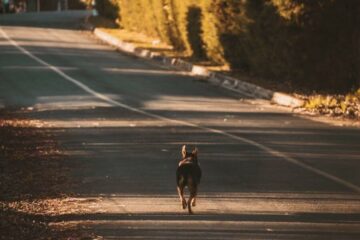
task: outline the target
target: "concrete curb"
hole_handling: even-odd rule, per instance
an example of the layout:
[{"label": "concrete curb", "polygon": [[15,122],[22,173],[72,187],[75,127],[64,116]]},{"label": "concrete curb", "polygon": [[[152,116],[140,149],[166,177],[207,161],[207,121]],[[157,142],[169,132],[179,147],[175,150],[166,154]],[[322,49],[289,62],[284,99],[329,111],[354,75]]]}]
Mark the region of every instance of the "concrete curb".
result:
[{"label": "concrete curb", "polygon": [[136,47],[134,44],[128,43],[116,38],[104,31],[93,27],[90,23],[85,23],[82,27],[87,30],[92,31],[97,38],[121,51],[137,56],[141,58],[152,59],[165,65],[173,67],[179,70],[188,72],[193,75],[204,78],[208,82],[221,87],[247,96],[260,98],[271,101],[272,103],[293,108],[302,106],[305,102],[302,100],[287,94],[279,92],[275,92],[261,87],[226,75],[213,72],[202,66],[196,65],[180,59],[167,57],[163,56],[158,53],[152,52],[148,50]]}]

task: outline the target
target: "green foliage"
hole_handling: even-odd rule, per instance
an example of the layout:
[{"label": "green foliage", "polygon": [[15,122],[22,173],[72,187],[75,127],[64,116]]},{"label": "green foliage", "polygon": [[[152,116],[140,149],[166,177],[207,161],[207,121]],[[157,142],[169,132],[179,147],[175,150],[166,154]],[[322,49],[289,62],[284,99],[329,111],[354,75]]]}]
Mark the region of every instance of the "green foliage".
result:
[{"label": "green foliage", "polygon": [[118,18],[119,17],[119,13],[120,7],[119,2],[116,0],[97,0],[96,3],[96,8],[100,15],[102,16],[106,16],[106,17],[114,20]]},{"label": "green foliage", "polygon": [[184,1],[176,0],[169,0],[173,15],[173,24],[176,30],[177,35],[180,39],[179,43],[176,47],[181,50],[186,50],[187,54],[192,56],[196,58],[203,58],[205,54],[204,53],[204,49],[202,37],[202,9],[198,1],[192,0],[182,0]]},{"label": "green foliage", "polygon": [[249,1],[225,0],[214,0],[212,5],[211,12],[218,21],[217,26],[221,44],[224,49],[224,58],[230,63],[232,68],[249,72],[261,77],[279,79],[279,82],[288,81],[315,89],[323,89],[327,88],[339,90],[344,90],[358,84],[359,74],[359,31],[357,27],[359,23],[360,1],[324,0],[256,0]]},{"label": "green foliage", "polygon": [[142,32],[172,45],[178,50],[185,51],[187,55],[202,59],[206,57],[215,62],[230,65],[232,69],[240,71],[264,78],[276,80],[280,83],[291,82],[296,86],[303,86],[314,89],[330,89],[338,91],[346,90],[359,85],[360,73],[360,21],[360,1],[354,0],[206,0],[105,0],[117,3],[121,8],[121,24],[125,29]]},{"label": "green foliage", "polygon": [[194,56],[204,60],[205,56],[204,49],[204,44],[202,38],[202,27],[201,22],[202,12],[201,8],[194,6],[190,6],[188,9],[186,20],[187,38]]},{"label": "green foliage", "polygon": [[79,10],[86,9],[86,8],[88,5],[87,1],[79,0],[71,0],[73,1],[68,1],[68,8],[72,10]]},{"label": "green foliage", "polygon": [[202,28],[203,33],[202,37],[204,44],[205,51],[208,58],[217,63],[223,64],[227,63],[224,56],[224,50],[220,42],[219,35],[219,20],[216,16],[213,11],[213,2],[215,1],[209,0],[202,0],[201,7],[203,9]]},{"label": "green foliage", "polygon": [[158,37],[167,42],[168,42],[168,38],[165,23],[165,17],[163,13],[163,1],[143,0],[136,0],[138,1],[130,0],[119,0],[121,8],[121,25],[126,29],[133,31],[142,32],[154,37]]},{"label": "green foliage", "polygon": [[52,11],[57,10],[58,4],[58,2],[57,1],[41,0],[38,2],[40,3],[40,7],[41,11]]},{"label": "green foliage", "polygon": [[[175,49],[188,52],[191,55],[198,55],[200,56],[205,54],[200,50],[199,52],[199,46],[202,50],[201,31],[201,8],[198,8],[200,11],[198,15],[192,17],[197,17],[197,24],[195,25],[189,22],[189,16],[188,12],[190,7],[196,7],[196,0],[139,0],[119,0],[122,11],[121,12],[121,25],[127,30],[142,32],[153,37],[157,37],[161,40],[174,46]],[[189,41],[188,28],[194,26],[198,28],[195,32],[199,35],[196,39],[197,42],[192,45]]]}]

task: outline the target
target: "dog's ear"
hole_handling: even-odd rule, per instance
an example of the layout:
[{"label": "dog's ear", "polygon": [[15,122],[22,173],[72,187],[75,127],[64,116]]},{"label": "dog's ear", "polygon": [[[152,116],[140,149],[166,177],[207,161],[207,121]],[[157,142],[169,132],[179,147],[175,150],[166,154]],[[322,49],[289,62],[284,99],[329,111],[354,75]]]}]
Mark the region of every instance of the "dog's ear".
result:
[{"label": "dog's ear", "polygon": [[199,150],[195,147],[196,148],[192,151],[192,155],[196,157],[197,157],[198,151]]},{"label": "dog's ear", "polygon": [[186,145],[183,145],[182,148],[182,152],[181,150],[183,160],[185,157],[186,159],[186,153],[187,155],[186,149]]}]

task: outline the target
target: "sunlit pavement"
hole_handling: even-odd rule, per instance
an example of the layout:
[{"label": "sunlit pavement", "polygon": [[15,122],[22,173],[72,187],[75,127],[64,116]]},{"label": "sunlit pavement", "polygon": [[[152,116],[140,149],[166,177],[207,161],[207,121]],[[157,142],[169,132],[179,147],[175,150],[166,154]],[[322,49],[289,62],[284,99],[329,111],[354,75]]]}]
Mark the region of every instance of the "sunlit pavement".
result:
[{"label": "sunlit pavement", "polygon": [[[78,196],[67,200],[69,208],[58,212],[53,209],[45,212],[54,227],[74,227],[87,228],[105,239],[356,239],[360,237],[360,130],[355,128],[337,127],[311,121],[295,116],[288,110],[276,107],[260,100],[235,97],[229,93],[178,72],[135,58],[123,55],[100,43],[89,34],[76,29],[85,12],[70,12],[0,16],[0,107],[22,108],[28,117],[45,121],[43,128],[54,134],[68,156],[66,161],[74,163],[73,179],[80,183],[71,189]],[[175,187],[175,171],[180,155],[180,149],[183,144],[199,147],[199,159],[204,173],[197,205],[194,209],[195,215],[189,216],[181,209]]]}]

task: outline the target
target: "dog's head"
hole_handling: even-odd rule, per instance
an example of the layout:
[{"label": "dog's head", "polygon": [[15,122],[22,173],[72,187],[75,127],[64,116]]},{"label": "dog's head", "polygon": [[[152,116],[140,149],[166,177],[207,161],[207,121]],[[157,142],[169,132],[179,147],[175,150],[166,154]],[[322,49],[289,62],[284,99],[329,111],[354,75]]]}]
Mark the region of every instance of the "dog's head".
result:
[{"label": "dog's head", "polygon": [[186,145],[183,145],[181,153],[182,155],[182,159],[187,159],[188,161],[192,161],[197,163],[198,161],[197,157],[198,155],[198,149],[195,147],[192,152],[187,152],[186,147]]}]

